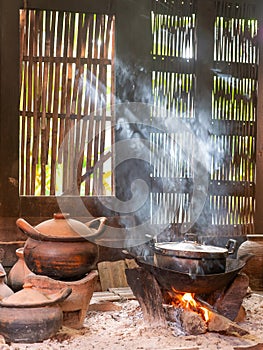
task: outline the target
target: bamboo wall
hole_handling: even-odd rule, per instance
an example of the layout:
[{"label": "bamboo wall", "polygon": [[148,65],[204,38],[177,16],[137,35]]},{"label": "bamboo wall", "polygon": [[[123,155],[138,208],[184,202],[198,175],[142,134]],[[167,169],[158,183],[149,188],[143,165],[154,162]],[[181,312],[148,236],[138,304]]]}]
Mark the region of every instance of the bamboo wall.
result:
[{"label": "bamboo wall", "polygon": [[[153,1],[152,23],[153,43],[152,57],[153,61],[153,85],[154,107],[153,118],[168,118],[181,119],[184,125],[188,125],[190,132],[178,130],[174,136],[171,132],[156,132],[152,134],[152,141],[161,156],[153,160],[154,171],[153,178],[157,181],[165,179],[166,186],[162,192],[152,191],[152,206],[161,208],[153,219],[153,223],[165,223],[169,222],[179,225],[192,221],[191,193],[195,179],[193,158],[182,151],[187,147],[184,143],[190,144],[194,151],[197,134],[202,141],[206,138],[206,144],[209,149],[210,165],[207,170],[208,182],[208,201],[204,208],[206,212],[204,226],[211,234],[218,233],[218,227],[225,235],[241,235],[253,231],[255,204],[255,180],[257,84],[259,58],[258,53],[256,9],[252,3],[238,3],[227,1],[214,1],[214,19],[212,28],[202,28],[201,34],[206,38],[208,30],[213,32],[212,37],[213,56],[211,66],[207,66],[207,75],[212,71],[212,84],[206,88],[203,95],[208,96],[207,101],[202,101],[202,92],[196,90],[204,76],[197,76],[202,62],[196,60],[199,41],[196,20],[198,11],[202,11],[202,1]],[[200,100],[207,107],[203,116],[198,104]],[[198,93],[200,97],[196,102]]]},{"label": "bamboo wall", "polygon": [[[153,1],[151,17],[152,43],[152,86],[153,106],[151,118],[153,125],[163,119],[172,118],[187,126],[175,132],[161,131],[151,133],[151,142],[158,156],[152,158],[153,171],[152,175],[151,204],[152,223],[171,223],[178,224],[189,223],[193,220],[192,193],[196,172],[193,156],[183,150],[194,149],[197,136],[201,134],[211,150],[209,165],[205,173],[208,179],[207,200],[204,206],[206,225],[212,233],[222,226],[225,235],[242,234],[253,231],[255,204],[255,159],[258,59],[258,54],[256,10],[252,3],[211,0],[214,13],[212,27],[202,28],[209,31],[208,47],[212,47],[211,65],[207,67],[207,73],[212,75],[211,85],[202,74],[205,70],[200,68],[202,62],[197,59],[201,41],[205,42],[207,33],[198,28],[197,17],[203,10],[204,3],[200,0],[170,1]],[[112,151],[110,145],[114,140],[111,127],[114,117],[114,65],[114,16],[100,15],[60,11],[22,10],[20,14],[21,31],[20,72],[20,195],[53,195],[62,193],[71,194],[80,189],[83,195],[94,195],[105,194],[105,174],[110,169],[110,194],[113,194]],[[161,181],[164,188],[160,191],[156,185]],[[200,103],[205,106],[205,116],[200,109]],[[205,87],[206,91],[199,91],[200,86]],[[103,166],[109,161],[110,167]],[[103,130],[110,131],[107,136]]]},{"label": "bamboo wall", "polygon": [[[20,180],[20,195],[54,195],[64,193],[71,194],[77,191],[85,195],[105,194],[107,190],[111,194],[113,190],[111,174],[112,140],[112,127],[113,115],[112,106],[114,102],[114,17],[110,15],[99,15],[61,11],[29,10],[20,10],[20,17]],[[108,174],[106,189],[104,180]],[[111,141],[106,144],[106,138]]]}]

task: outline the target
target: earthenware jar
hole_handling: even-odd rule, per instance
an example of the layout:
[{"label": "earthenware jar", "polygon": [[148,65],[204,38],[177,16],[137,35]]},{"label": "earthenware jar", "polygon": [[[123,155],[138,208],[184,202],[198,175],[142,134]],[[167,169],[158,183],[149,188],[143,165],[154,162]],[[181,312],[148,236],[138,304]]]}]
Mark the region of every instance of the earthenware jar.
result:
[{"label": "earthenware jar", "polygon": [[238,256],[243,255],[247,253],[252,253],[254,256],[248,261],[246,265],[242,271],[248,275],[250,282],[250,286],[252,290],[260,291],[263,290],[263,234],[252,234],[247,236],[247,241],[241,244],[238,251]]}]

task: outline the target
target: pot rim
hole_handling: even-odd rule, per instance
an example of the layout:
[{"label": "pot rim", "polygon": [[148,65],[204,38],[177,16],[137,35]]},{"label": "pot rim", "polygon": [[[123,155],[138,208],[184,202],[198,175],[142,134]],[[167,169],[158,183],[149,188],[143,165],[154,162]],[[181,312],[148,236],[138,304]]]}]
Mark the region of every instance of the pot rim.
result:
[{"label": "pot rim", "polygon": [[228,250],[225,248],[208,245],[206,245],[191,241],[184,241],[182,242],[165,242],[155,243],[154,248],[155,253],[167,256],[184,258],[207,259],[225,259],[228,255]]},{"label": "pot rim", "polygon": [[[32,286],[28,284],[28,286],[24,285],[23,289],[20,291],[12,295],[1,300],[0,301],[0,307],[9,308],[24,308],[47,307],[52,306],[54,305],[65,300],[71,293],[72,292],[72,288],[68,287],[63,288],[62,290],[49,297],[44,294],[39,292],[33,288],[32,287]],[[34,300],[30,301],[29,301],[25,299],[23,300],[20,296],[27,292],[26,288],[28,288],[32,290],[32,292],[36,294],[39,299],[40,296],[40,299],[34,302]]]}]

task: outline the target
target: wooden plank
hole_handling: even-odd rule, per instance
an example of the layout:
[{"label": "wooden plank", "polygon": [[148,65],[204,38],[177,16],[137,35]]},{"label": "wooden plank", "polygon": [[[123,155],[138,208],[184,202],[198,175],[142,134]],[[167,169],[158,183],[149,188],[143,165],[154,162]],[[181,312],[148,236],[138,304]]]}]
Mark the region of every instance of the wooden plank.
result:
[{"label": "wooden plank", "polygon": [[100,280],[102,290],[105,291],[111,288],[123,287],[128,286],[126,277],[125,272],[126,266],[125,261],[121,260],[113,262],[106,262],[108,261],[98,263],[99,278]]},{"label": "wooden plank", "polygon": [[106,292],[94,292],[91,301],[91,303],[95,303],[103,301],[120,301],[121,299],[121,297],[112,292],[108,292],[104,291]]},{"label": "wooden plank", "polygon": [[109,288],[109,291],[112,292],[117,295],[120,296],[121,299],[127,299],[132,300],[130,299],[135,299],[133,292],[130,287],[124,287],[122,288]]}]

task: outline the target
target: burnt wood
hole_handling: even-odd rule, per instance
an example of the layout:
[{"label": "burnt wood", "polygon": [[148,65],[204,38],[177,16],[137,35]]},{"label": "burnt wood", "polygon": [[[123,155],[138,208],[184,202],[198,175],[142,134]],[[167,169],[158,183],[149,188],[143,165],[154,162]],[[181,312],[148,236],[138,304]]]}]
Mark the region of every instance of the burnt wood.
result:
[{"label": "burnt wood", "polygon": [[233,321],[235,320],[238,315],[241,306],[249,285],[249,279],[246,274],[240,273],[236,277],[232,283],[216,301],[213,307],[222,315]]},{"label": "burnt wood", "polygon": [[155,327],[166,327],[166,320],[164,311],[163,306],[163,297],[160,288],[153,275],[144,269],[142,268],[136,268],[132,269],[126,269],[125,271],[128,283],[140,305],[142,309],[144,319],[150,326]]}]

